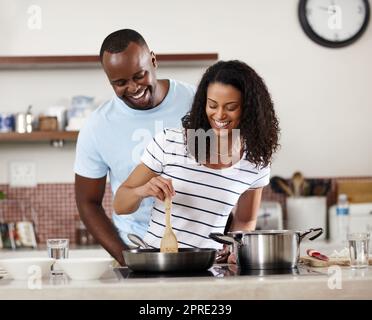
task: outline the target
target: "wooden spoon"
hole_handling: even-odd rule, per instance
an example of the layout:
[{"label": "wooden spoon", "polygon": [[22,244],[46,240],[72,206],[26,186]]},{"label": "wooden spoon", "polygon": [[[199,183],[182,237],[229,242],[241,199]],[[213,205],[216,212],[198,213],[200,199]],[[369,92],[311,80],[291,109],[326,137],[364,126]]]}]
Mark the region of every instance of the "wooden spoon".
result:
[{"label": "wooden spoon", "polygon": [[278,180],[277,182],[278,186],[282,189],[287,196],[292,196],[294,195],[292,190],[291,189],[285,181],[286,180]]},{"label": "wooden spoon", "polygon": [[161,241],[160,250],[160,252],[173,253],[179,252],[178,251],[178,242],[176,237],[172,229],[171,224],[171,200],[170,198],[166,198],[164,203],[165,205],[166,222],[166,226],[163,237]]},{"label": "wooden spoon", "polygon": [[304,182],[304,178],[301,172],[295,172],[292,177],[292,181],[294,192],[294,196],[297,197],[301,196],[303,192]]}]

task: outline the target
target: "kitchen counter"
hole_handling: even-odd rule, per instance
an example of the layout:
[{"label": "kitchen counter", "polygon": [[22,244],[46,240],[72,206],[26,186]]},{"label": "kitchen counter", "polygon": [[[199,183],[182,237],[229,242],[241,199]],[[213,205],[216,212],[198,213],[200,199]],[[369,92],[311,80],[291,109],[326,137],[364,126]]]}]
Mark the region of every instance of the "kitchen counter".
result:
[{"label": "kitchen counter", "polygon": [[[331,269],[325,268],[308,268],[311,272],[301,275],[292,274],[270,275],[246,275],[223,277],[205,277],[201,276],[189,277],[176,277],[134,278],[121,276],[117,269],[108,270],[99,280],[87,281],[76,281],[68,279],[67,276],[43,279],[40,288],[30,289],[27,281],[13,280],[6,277],[0,280],[0,299],[136,299],[140,300],[163,299],[179,299],[183,300],[200,299],[300,299],[372,299],[372,267],[356,270],[346,267],[335,266]],[[70,257],[108,256],[107,252],[102,249],[92,248],[93,249],[70,250]],[[25,252],[0,252],[1,258],[21,256],[25,256]],[[29,251],[26,256],[45,256],[46,251]]]},{"label": "kitchen counter", "polygon": [[364,270],[354,270],[344,267],[340,268],[342,277],[338,288],[332,278],[326,275],[311,275],[301,276],[281,275],[260,277],[256,276],[244,276],[225,278],[186,277],[182,278],[159,278],[133,279],[119,278],[115,272],[109,270],[100,280],[88,281],[73,281],[63,277],[42,280],[41,289],[29,289],[27,281],[18,281],[4,278],[0,280],[0,299],[113,299],[136,299],[140,300],[163,299],[180,299],[184,300],[201,299],[307,299],[372,299],[372,267]]}]

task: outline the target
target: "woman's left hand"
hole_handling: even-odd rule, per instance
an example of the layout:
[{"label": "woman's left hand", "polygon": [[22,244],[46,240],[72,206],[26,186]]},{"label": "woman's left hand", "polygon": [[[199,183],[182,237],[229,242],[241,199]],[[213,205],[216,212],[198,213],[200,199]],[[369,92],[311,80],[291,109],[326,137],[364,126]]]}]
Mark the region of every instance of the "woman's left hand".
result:
[{"label": "woman's left hand", "polygon": [[215,263],[223,263],[236,264],[236,258],[235,254],[230,252],[230,246],[228,245],[224,245],[222,250],[218,250],[215,261],[217,262]]},{"label": "woman's left hand", "polygon": [[228,257],[227,263],[231,264],[235,264],[237,263],[236,261],[236,257],[235,253],[230,253],[230,255]]}]

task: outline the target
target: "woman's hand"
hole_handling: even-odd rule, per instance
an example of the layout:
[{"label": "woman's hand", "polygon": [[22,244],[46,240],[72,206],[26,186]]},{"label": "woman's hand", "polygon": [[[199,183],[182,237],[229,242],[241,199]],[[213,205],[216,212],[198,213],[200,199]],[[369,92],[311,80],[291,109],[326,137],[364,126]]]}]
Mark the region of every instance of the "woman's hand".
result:
[{"label": "woman's hand", "polygon": [[127,179],[117,190],[114,198],[113,205],[114,209],[117,214],[130,214],[136,211],[139,207],[141,202],[144,198],[152,196],[157,198],[162,201],[167,197],[171,198],[175,193],[171,180],[161,177],[141,162],[133,171]]},{"label": "woman's hand", "polygon": [[236,264],[236,257],[234,253],[232,252],[230,252],[230,245],[225,245],[225,243],[222,250],[218,250],[217,253],[215,261],[217,263],[221,263]]},{"label": "woman's hand", "polygon": [[141,186],[136,188],[136,192],[139,196],[143,198],[153,196],[151,197],[155,197],[161,201],[164,201],[166,197],[167,198],[171,198],[175,195],[175,191],[172,184],[172,180],[171,179],[167,179],[160,176],[155,176],[157,177],[152,177],[147,183]]},{"label": "woman's hand", "polygon": [[237,263],[236,258],[236,257],[235,253],[232,252],[229,256],[227,262],[229,264],[235,264]]}]

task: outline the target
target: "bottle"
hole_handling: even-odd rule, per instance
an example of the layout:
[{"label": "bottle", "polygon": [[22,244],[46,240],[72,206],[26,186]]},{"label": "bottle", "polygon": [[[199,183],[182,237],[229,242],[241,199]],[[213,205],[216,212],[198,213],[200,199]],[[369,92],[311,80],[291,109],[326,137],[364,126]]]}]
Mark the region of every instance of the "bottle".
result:
[{"label": "bottle", "polygon": [[341,244],[345,246],[346,246],[347,242],[347,235],[349,231],[349,204],[348,199],[346,194],[339,194],[338,199],[336,211],[337,227],[337,232],[336,241]]}]

